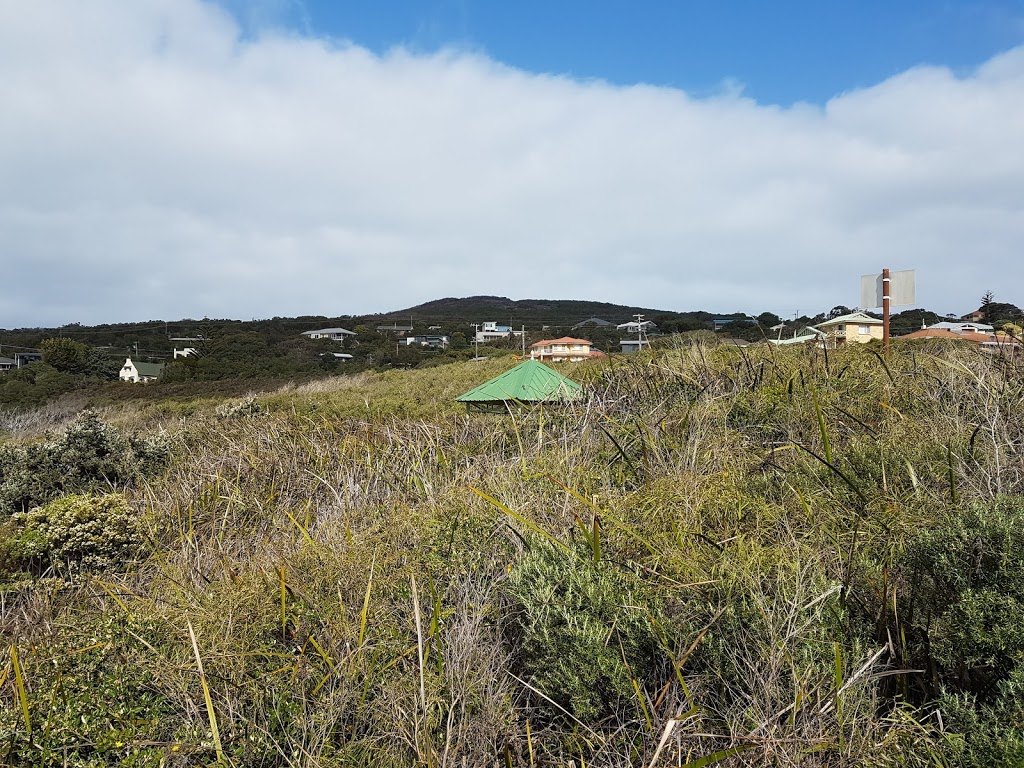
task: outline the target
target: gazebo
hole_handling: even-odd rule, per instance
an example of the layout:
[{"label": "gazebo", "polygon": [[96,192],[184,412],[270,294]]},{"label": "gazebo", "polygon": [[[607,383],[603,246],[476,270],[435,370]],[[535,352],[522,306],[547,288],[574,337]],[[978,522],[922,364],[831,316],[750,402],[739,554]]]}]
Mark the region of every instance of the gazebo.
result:
[{"label": "gazebo", "polygon": [[533,405],[541,403],[564,403],[574,401],[582,397],[582,387],[577,383],[561,375],[539,361],[528,360],[459,396],[456,400],[465,403],[468,410],[507,412],[511,405]]}]

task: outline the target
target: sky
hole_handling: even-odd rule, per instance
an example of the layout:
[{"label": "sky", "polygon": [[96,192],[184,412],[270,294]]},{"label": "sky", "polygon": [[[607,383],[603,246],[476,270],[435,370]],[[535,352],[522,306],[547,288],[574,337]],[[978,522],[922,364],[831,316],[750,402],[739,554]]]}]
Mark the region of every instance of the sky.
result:
[{"label": "sky", "polygon": [[814,1],[560,2],[249,0],[0,0],[0,328],[211,317],[255,318],[387,312],[444,296],[587,299],[679,311],[815,313],[859,301],[859,276],[886,267],[917,270],[917,306],[962,315],[990,289],[998,300],[1024,305],[1020,259],[1024,230],[1024,0],[941,2]]}]

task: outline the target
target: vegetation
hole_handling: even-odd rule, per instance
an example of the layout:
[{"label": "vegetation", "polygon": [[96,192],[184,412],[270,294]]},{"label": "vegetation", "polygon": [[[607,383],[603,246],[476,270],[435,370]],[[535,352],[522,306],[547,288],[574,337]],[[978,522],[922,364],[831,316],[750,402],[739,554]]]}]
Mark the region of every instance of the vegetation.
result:
[{"label": "vegetation", "polygon": [[511,365],[506,359],[323,378],[248,397],[108,406],[42,438],[30,415],[9,420],[0,453],[0,700],[0,764],[53,766],[589,765],[984,766],[1024,760],[1024,413],[1020,362],[955,345],[895,345],[890,361],[861,346],[835,350],[719,346],[707,334],[663,343],[648,353],[565,368],[587,388],[587,400],[563,407],[470,417],[452,402],[454,396]]}]

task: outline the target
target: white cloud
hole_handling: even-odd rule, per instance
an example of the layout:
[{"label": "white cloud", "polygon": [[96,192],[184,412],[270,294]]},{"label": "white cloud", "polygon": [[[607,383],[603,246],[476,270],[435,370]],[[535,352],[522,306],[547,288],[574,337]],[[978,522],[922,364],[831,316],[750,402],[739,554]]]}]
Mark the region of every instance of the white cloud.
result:
[{"label": "white cloud", "polygon": [[517,71],[476,54],[450,51],[424,56],[397,49],[381,58],[359,47],[281,33],[248,39],[224,10],[195,0],[35,0],[0,5],[0,246],[3,254],[0,326],[211,316],[257,317],[387,311],[441,296],[479,294],[604,300],[670,309],[813,311],[857,302],[858,275],[885,267],[918,269],[919,303],[939,311],[967,311],[990,287],[1000,300],[1024,303],[1024,281],[1016,267],[1024,224],[1024,47],[1009,51],[962,78],[942,68],[915,68],[870,88],[838,95],[825,106],[763,107],[733,88],[709,99],[649,86],[621,87]]}]

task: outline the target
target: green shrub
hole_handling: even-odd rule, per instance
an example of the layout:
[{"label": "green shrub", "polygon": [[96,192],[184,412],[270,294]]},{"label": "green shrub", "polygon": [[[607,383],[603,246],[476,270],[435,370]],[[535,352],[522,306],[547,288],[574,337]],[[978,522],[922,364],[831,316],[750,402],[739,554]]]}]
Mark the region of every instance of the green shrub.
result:
[{"label": "green shrub", "polygon": [[[650,617],[660,613],[634,574],[606,562],[597,563],[545,544],[536,544],[512,568],[504,588],[513,605],[513,653],[522,675],[544,694],[578,719],[589,722],[617,713],[625,702],[635,696],[634,679],[643,687],[666,673],[667,663]],[[557,718],[562,714],[546,700],[537,703]]]},{"label": "green shrub", "polygon": [[923,662],[938,670],[941,681],[970,692],[986,693],[1024,659],[1024,499],[1004,498],[988,506],[974,506],[955,511],[944,524],[922,532],[909,544],[905,557],[908,582],[908,597],[912,604],[910,618],[922,633],[927,656]]},{"label": "green shrub", "polygon": [[137,515],[129,509],[123,496],[116,493],[97,497],[78,495],[67,496],[25,513],[16,514],[12,521],[18,530],[4,545],[3,550],[9,568],[40,572],[50,566],[70,572],[85,570],[122,570],[125,563],[137,560],[146,542]]},{"label": "green shrub", "polygon": [[0,706],[0,731],[6,735],[0,747],[0,764],[7,766],[32,766],[36,768],[58,768],[71,765],[88,768],[116,765],[138,768],[195,764],[175,759],[176,749],[173,745],[181,739],[196,744],[201,736],[185,726],[173,703],[161,689],[161,681],[151,668],[164,635],[151,621],[136,622],[121,615],[95,616],[82,611],[70,625],[55,631],[47,647],[21,647],[20,652],[27,689],[27,703],[33,728],[31,736],[24,731],[20,706]]},{"label": "green shrub", "polygon": [[938,702],[948,732],[962,734],[952,740],[948,752],[958,765],[980,768],[991,766],[1024,766],[1024,665],[1018,667],[1010,677],[998,686],[998,697],[988,706],[980,706],[976,697],[970,694],[946,693]]},{"label": "green shrub", "polygon": [[1024,552],[1024,500],[1014,497],[956,510],[943,524],[920,533],[909,545],[905,557],[908,584],[905,611],[910,628],[912,663],[941,684],[939,707],[947,721],[947,729],[964,735],[957,751],[962,765],[1019,765],[1024,763]]},{"label": "green shrub", "polygon": [[105,423],[93,412],[87,411],[57,439],[23,448],[0,446],[0,513],[25,512],[67,493],[91,493],[128,485],[139,478],[155,473],[169,459],[169,446],[165,438],[136,439],[129,438]]}]

